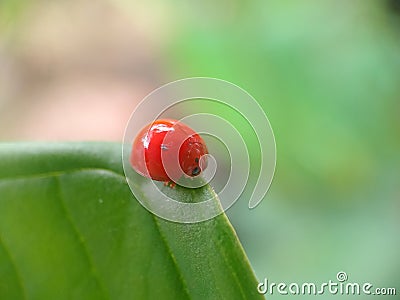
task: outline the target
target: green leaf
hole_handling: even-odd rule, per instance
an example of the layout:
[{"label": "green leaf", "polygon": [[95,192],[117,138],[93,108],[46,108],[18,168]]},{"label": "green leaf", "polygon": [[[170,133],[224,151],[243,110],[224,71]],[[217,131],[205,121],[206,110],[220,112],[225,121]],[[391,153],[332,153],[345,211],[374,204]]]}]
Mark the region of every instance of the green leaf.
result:
[{"label": "green leaf", "polygon": [[[160,219],[143,208],[133,196],[127,184],[122,169],[120,144],[104,143],[17,143],[13,144],[0,144],[0,299],[176,299],[245,299],[262,298],[257,292],[257,281],[234,231],[224,214],[211,220],[194,224],[178,224]],[[200,199],[214,193],[209,186],[194,190],[177,187],[173,192],[183,199]]]}]

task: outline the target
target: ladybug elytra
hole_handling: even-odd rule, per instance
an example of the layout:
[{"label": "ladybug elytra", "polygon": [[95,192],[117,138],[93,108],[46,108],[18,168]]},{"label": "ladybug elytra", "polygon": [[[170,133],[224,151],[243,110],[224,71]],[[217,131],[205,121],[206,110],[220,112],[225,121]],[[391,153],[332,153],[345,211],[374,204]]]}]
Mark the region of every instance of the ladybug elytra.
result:
[{"label": "ladybug elytra", "polygon": [[201,163],[201,156],[208,154],[208,151],[204,141],[195,131],[180,121],[172,119],[159,119],[147,125],[139,132],[134,141],[130,158],[130,162],[135,171],[143,176],[159,181],[170,182],[171,178],[179,178],[183,175],[187,177],[193,177],[198,176],[207,165]]}]

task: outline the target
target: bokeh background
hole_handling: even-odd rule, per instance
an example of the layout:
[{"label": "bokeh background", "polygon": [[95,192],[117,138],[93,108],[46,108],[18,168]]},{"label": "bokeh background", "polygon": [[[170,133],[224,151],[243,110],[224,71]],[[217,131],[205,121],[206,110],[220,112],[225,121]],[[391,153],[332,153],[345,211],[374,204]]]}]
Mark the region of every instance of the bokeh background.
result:
[{"label": "bokeh background", "polygon": [[[121,141],[126,124],[137,103],[150,92],[161,85],[177,79],[195,76],[217,77],[237,84],[253,95],[267,113],[275,133],[278,157],[275,177],[269,193],[261,205],[252,211],[247,210],[246,194],[228,213],[259,279],[267,278],[274,282],[311,282],[320,283],[335,279],[338,271],[346,271],[350,282],[371,282],[377,287],[396,287],[398,296],[384,297],[400,300],[400,1],[393,0],[285,1],[173,1],[83,0],[45,1],[0,0],[0,141],[39,140],[92,140]],[[283,297],[275,294],[268,299]]]}]

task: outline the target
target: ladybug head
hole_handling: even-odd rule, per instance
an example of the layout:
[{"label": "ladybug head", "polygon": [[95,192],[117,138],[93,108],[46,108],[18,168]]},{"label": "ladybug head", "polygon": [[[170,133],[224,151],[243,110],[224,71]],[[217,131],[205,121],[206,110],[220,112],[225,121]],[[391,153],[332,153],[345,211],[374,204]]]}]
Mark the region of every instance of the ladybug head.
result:
[{"label": "ladybug head", "polygon": [[197,156],[195,159],[195,164],[197,164],[192,170],[192,176],[196,176],[200,174],[201,173],[201,169],[199,163],[199,159]]},{"label": "ladybug head", "polygon": [[197,137],[192,137],[185,141],[180,150],[180,165],[185,174],[191,177],[197,176],[206,168],[207,164],[205,159],[200,158],[209,152],[208,151],[202,139],[197,134]]}]

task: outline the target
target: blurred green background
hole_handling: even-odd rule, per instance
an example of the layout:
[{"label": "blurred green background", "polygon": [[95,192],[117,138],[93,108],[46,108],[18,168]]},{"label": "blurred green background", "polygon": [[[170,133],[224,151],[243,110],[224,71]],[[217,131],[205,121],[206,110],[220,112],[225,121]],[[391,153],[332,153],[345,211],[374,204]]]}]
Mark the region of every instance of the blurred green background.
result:
[{"label": "blurred green background", "polygon": [[[216,77],[236,83],[254,96],[266,112],[274,130],[277,146],[277,169],[271,189],[260,206],[250,212],[247,208],[246,194],[228,213],[259,279],[267,278],[275,282],[311,282],[320,283],[336,279],[336,272],[346,271],[350,282],[371,282],[377,287],[394,287],[400,292],[400,1],[344,1],[243,1],[169,1],[153,0],[134,3],[126,0],[73,1],[28,1],[0,0],[0,140],[121,140],[129,115],[146,94],[163,84],[181,78],[196,76]],[[331,298],[326,294],[317,298]],[[270,299],[281,297],[273,294]]]}]

